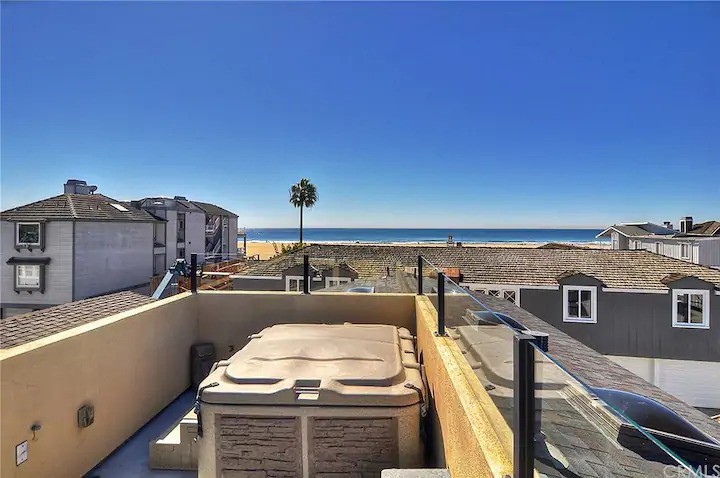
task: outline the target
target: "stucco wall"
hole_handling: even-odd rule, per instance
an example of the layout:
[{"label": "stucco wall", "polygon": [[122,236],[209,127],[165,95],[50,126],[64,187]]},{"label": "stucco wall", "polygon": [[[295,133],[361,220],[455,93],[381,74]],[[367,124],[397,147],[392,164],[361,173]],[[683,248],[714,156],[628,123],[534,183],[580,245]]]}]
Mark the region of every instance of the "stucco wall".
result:
[{"label": "stucco wall", "polygon": [[189,262],[191,254],[195,253],[199,254],[198,259],[200,263],[204,262],[205,244],[205,236],[206,216],[204,211],[200,210],[195,211],[185,210],[180,210],[179,212],[185,212],[185,259]]},{"label": "stucco wall", "polygon": [[389,324],[407,328],[411,331],[415,331],[415,309],[414,296],[407,294],[363,294],[315,293],[307,296],[299,293],[271,292],[255,292],[237,291],[227,292],[199,291],[198,296],[198,309],[199,313],[198,341],[215,343],[218,358],[226,357],[246,344],[248,336],[270,326],[282,323],[341,323],[345,322]]},{"label": "stucco wall", "polygon": [[130,222],[95,221],[91,222],[77,222],[75,228],[75,300],[148,283],[153,273],[153,235],[154,223],[146,222]]},{"label": "stucco wall", "polygon": [[[45,251],[35,248],[31,251],[21,248],[19,252],[14,249],[15,235],[15,222],[0,221],[0,245],[2,254],[0,260],[1,279],[0,298],[4,308],[10,304],[36,304],[42,306],[56,305],[72,301],[72,284],[73,264],[72,259],[73,249],[73,223],[69,221],[50,221],[45,224]],[[25,292],[15,293],[14,288],[14,266],[5,263],[12,257],[43,257],[52,259],[45,269],[45,293],[33,292]]]},{"label": "stucco wall", "polygon": [[440,425],[445,463],[454,478],[512,476],[512,433],[453,339],[434,335],[437,328],[437,312],[427,296],[413,296],[416,301],[417,325],[417,351],[422,354],[425,371],[430,388],[431,400]]},{"label": "stucco wall", "polygon": [[[720,297],[710,290],[710,329],[677,328],[672,326],[672,294],[603,292],[601,283],[590,278],[574,278],[563,281],[563,285],[596,285],[598,289],[597,310],[598,316],[596,324],[586,323],[569,323],[563,321],[562,284],[558,291],[525,289],[521,291],[521,307],[576,339],[601,353],[609,355],[651,357],[684,360],[720,361],[720,350],[717,346],[720,341]],[[709,283],[690,278],[671,284],[675,288],[710,289]]]},{"label": "stucco wall", "polygon": [[[195,338],[197,328],[195,298],[187,293],[166,300],[126,312],[15,348],[0,351],[0,414],[2,421],[0,432],[0,475],[4,478],[66,477],[75,478],[84,474],[133,434],[146,422],[189,386],[189,349]],[[77,409],[87,402],[95,406],[95,423],[81,430],[77,425]],[[29,445],[29,460],[19,466],[15,466],[15,446],[26,440]],[[38,422],[42,427],[33,442],[30,426]]]}]

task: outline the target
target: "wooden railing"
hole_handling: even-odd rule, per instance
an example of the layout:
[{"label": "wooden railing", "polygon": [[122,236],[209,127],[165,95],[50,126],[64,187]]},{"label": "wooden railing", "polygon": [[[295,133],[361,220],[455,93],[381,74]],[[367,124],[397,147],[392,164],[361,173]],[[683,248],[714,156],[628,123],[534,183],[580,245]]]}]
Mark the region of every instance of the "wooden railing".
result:
[{"label": "wooden railing", "polygon": [[246,266],[246,261],[243,259],[230,259],[230,260],[214,263],[207,263],[203,265],[203,272],[227,272],[234,273],[242,271]]}]

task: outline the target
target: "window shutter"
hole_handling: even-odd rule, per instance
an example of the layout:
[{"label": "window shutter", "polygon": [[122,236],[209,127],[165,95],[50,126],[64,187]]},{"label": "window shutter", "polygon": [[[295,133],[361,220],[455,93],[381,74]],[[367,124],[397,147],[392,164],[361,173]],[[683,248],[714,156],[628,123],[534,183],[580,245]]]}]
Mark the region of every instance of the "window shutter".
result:
[{"label": "window shutter", "polygon": [[43,253],[44,252],[46,243],[46,234],[47,230],[45,222],[40,222],[39,230],[40,242],[40,249]]},{"label": "window shutter", "polygon": [[39,278],[39,291],[40,293],[44,293],[45,289],[45,280],[46,266],[44,265],[40,265]]}]

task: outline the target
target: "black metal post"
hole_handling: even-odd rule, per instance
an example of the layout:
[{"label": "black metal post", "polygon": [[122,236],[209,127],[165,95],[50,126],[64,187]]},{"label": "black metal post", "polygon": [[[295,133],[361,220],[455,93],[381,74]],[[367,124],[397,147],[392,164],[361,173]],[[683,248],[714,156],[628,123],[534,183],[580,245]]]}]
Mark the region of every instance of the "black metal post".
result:
[{"label": "black metal post", "polygon": [[192,253],[191,256],[190,272],[191,290],[192,294],[197,292],[197,253]]},{"label": "black metal post", "polygon": [[438,293],[438,327],[437,336],[445,336],[445,295],[444,291],[445,287],[445,274],[441,272],[438,272],[437,295]]},{"label": "black metal post", "polygon": [[417,273],[417,280],[418,286],[417,295],[423,295],[423,259],[421,255],[418,256]]},{"label": "black metal post", "polygon": [[303,267],[304,265],[303,274],[304,279],[303,288],[303,294],[309,294],[310,286],[310,277],[309,270],[310,272],[309,261],[309,255],[304,253],[304,260]]},{"label": "black metal post", "polygon": [[513,458],[514,478],[533,478],[535,452],[534,447],[535,412],[535,361],[533,344],[536,338],[529,335],[515,335],[514,340],[514,386],[513,425],[514,451]]}]

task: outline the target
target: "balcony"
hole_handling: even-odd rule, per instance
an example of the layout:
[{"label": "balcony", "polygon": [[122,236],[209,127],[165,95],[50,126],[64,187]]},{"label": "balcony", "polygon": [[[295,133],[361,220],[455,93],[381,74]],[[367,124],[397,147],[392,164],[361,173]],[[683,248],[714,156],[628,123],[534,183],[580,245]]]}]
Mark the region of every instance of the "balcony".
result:
[{"label": "balcony", "polygon": [[[621,470],[632,477],[661,473],[668,466],[677,473],[690,468],[687,458],[671,450],[652,433],[599,398],[588,386],[563,368],[525,329],[520,331],[508,318],[514,314],[529,322],[520,309],[493,297],[483,304],[445,276],[445,271],[423,262],[418,268],[400,268],[377,280],[404,286],[405,293],[388,293],[245,291],[208,291],[186,292],[1,351],[2,477],[77,477],[94,470],[90,476],[112,477],[117,470],[136,470],[131,476],[154,476],[148,466],[147,440],[155,440],[165,427],[181,420],[188,412],[193,398],[187,361],[192,344],[213,343],[219,359],[226,359],[247,344],[249,336],[275,324],[383,324],[406,328],[415,336],[416,358],[422,362],[427,388],[424,398],[430,409],[424,423],[424,468],[447,468],[453,477],[530,476],[537,472],[552,476],[586,476],[590,473],[612,475]],[[84,405],[94,406],[94,422],[84,429],[77,426],[78,409]],[[17,444],[28,443],[28,460],[17,467],[13,459]],[[195,476],[195,472],[165,471],[156,476]],[[419,295],[406,290],[410,287],[425,292]],[[314,262],[319,270],[326,259]]]}]

